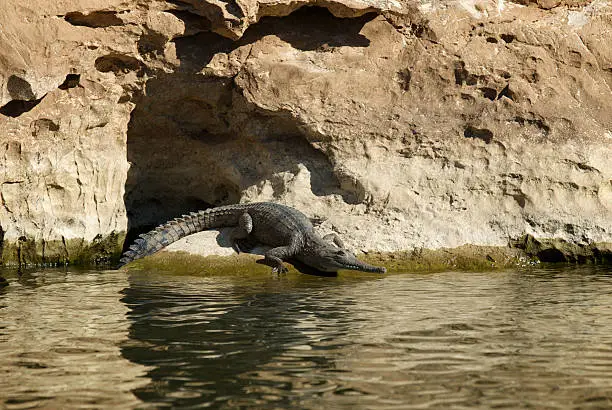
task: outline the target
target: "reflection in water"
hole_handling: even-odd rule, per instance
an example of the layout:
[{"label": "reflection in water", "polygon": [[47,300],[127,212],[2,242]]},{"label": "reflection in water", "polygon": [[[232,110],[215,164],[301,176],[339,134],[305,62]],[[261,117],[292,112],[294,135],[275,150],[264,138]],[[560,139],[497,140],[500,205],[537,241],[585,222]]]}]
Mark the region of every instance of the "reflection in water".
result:
[{"label": "reflection in water", "polygon": [[10,285],[0,291],[0,378],[2,382],[2,392],[0,396],[0,408],[13,409],[41,408],[56,409],[76,407],[83,408],[135,408],[139,403],[130,391],[148,382],[140,378],[147,368],[131,363],[122,357],[118,344],[128,338],[128,323],[125,319],[128,308],[119,301],[119,292],[127,285],[124,274],[93,272],[82,273],[69,271],[50,270],[26,274],[20,277],[9,277]]},{"label": "reflection in water", "polygon": [[0,408],[264,408],[303,409],[336,408],[365,409],[500,408],[595,409],[612,408],[612,272],[604,266],[513,272],[370,276],[342,274],[336,278],[268,275],[239,278],[181,277],[143,272],[128,275],[118,272],[57,273],[48,271],[19,279],[10,277],[11,286],[0,292],[0,370],[4,379]]},{"label": "reflection in water", "polygon": [[172,281],[162,277],[152,281],[150,277],[133,275],[123,300],[132,310],[128,317],[133,321],[129,336],[138,342],[127,343],[123,349],[123,355],[134,362],[155,367],[147,376],[153,381],[147,386],[136,390],[135,394],[144,401],[154,403],[159,407],[164,403],[175,408],[199,404],[214,405],[254,405],[271,402],[285,407],[294,395],[299,395],[299,390],[319,390],[326,381],[313,379],[308,375],[314,369],[325,371],[334,369],[333,357],[315,351],[341,348],[348,334],[347,309],[352,303],[352,297],[330,299],[324,292],[329,285],[321,278],[302,277],[298,282],[280,278],[260,278],[249,284],[238,284],[219,278],[210,279],[182,278]]}]

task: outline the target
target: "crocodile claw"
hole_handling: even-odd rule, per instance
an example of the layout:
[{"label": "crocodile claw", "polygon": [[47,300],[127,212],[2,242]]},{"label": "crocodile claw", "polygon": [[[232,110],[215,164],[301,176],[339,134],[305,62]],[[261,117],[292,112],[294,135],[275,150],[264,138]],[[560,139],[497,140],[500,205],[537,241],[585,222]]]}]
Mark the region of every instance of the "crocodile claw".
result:
[{"label": "crocodile claw", "polygon": [[277,266],[272,269],[272,272],[278,274],[283,274],[288,272],[288,268],[281,264],[282,265]]}]

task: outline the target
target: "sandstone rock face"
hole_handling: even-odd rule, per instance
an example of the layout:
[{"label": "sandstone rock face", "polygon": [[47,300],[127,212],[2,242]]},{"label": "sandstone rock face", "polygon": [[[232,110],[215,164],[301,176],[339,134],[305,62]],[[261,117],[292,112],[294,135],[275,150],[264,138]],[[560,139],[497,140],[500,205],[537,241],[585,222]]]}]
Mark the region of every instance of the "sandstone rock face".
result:
[{"label": "sandstone rock face", "polygon": [[388,251],[459,246],[465,244],[503,246],[527,234],[605,250],[612,236],[612,6],[602,1],[512,2],[447,1],[411,3],[391,0],[283,1],[94,1],[32,2],[30,6],[11,0],[0,11],[0,237],[3,261],[71,261],[88,247],[114,235],[138,232],[191,210],[241,201],[277,201],[294,205],[319,222],[321,232],[338,231],[352,249]]}]

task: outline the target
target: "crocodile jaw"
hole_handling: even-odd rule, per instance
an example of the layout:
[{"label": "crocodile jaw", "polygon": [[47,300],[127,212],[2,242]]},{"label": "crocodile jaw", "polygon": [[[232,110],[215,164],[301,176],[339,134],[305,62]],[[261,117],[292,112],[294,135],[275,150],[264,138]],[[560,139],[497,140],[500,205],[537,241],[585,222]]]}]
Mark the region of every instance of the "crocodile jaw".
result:
[{"label": "crocodile jaw", "polygon": [[386,268],[371,265],[359,260],[350,252],[344,249],[338,248],[334,246],[326,246],[324,247],[318,247],[307,253],[297,256],[302,262],[320,271],[327,272],[336,272],[340,270],[351,270],[375,273],[386,273]]},{"label": "crocodile jaw", "polygon": [[355,264],[347,264],[339,268],[340,269],[349,270],[353,270],[366,272],[377,273],[386,273],[387,271],[385,267],[380,267],[368,264],[360,261],[356,259],[357,263]]}]

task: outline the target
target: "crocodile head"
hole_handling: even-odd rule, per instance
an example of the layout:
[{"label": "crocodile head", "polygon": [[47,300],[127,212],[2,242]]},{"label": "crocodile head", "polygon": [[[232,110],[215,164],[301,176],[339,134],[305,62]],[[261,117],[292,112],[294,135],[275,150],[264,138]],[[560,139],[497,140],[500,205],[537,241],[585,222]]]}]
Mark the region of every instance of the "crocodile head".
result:
[{"label": "crocodile head", "polygon": [[370,265],[357,259],[354,254],[347,250],[333,246],[321,246],[316,248],[316,251],[300,255],[299,258],[302,262],[322,272],[336,272],[339,270],[353,270],[367,272],[382,273],[386,273],[386,268]]}]

